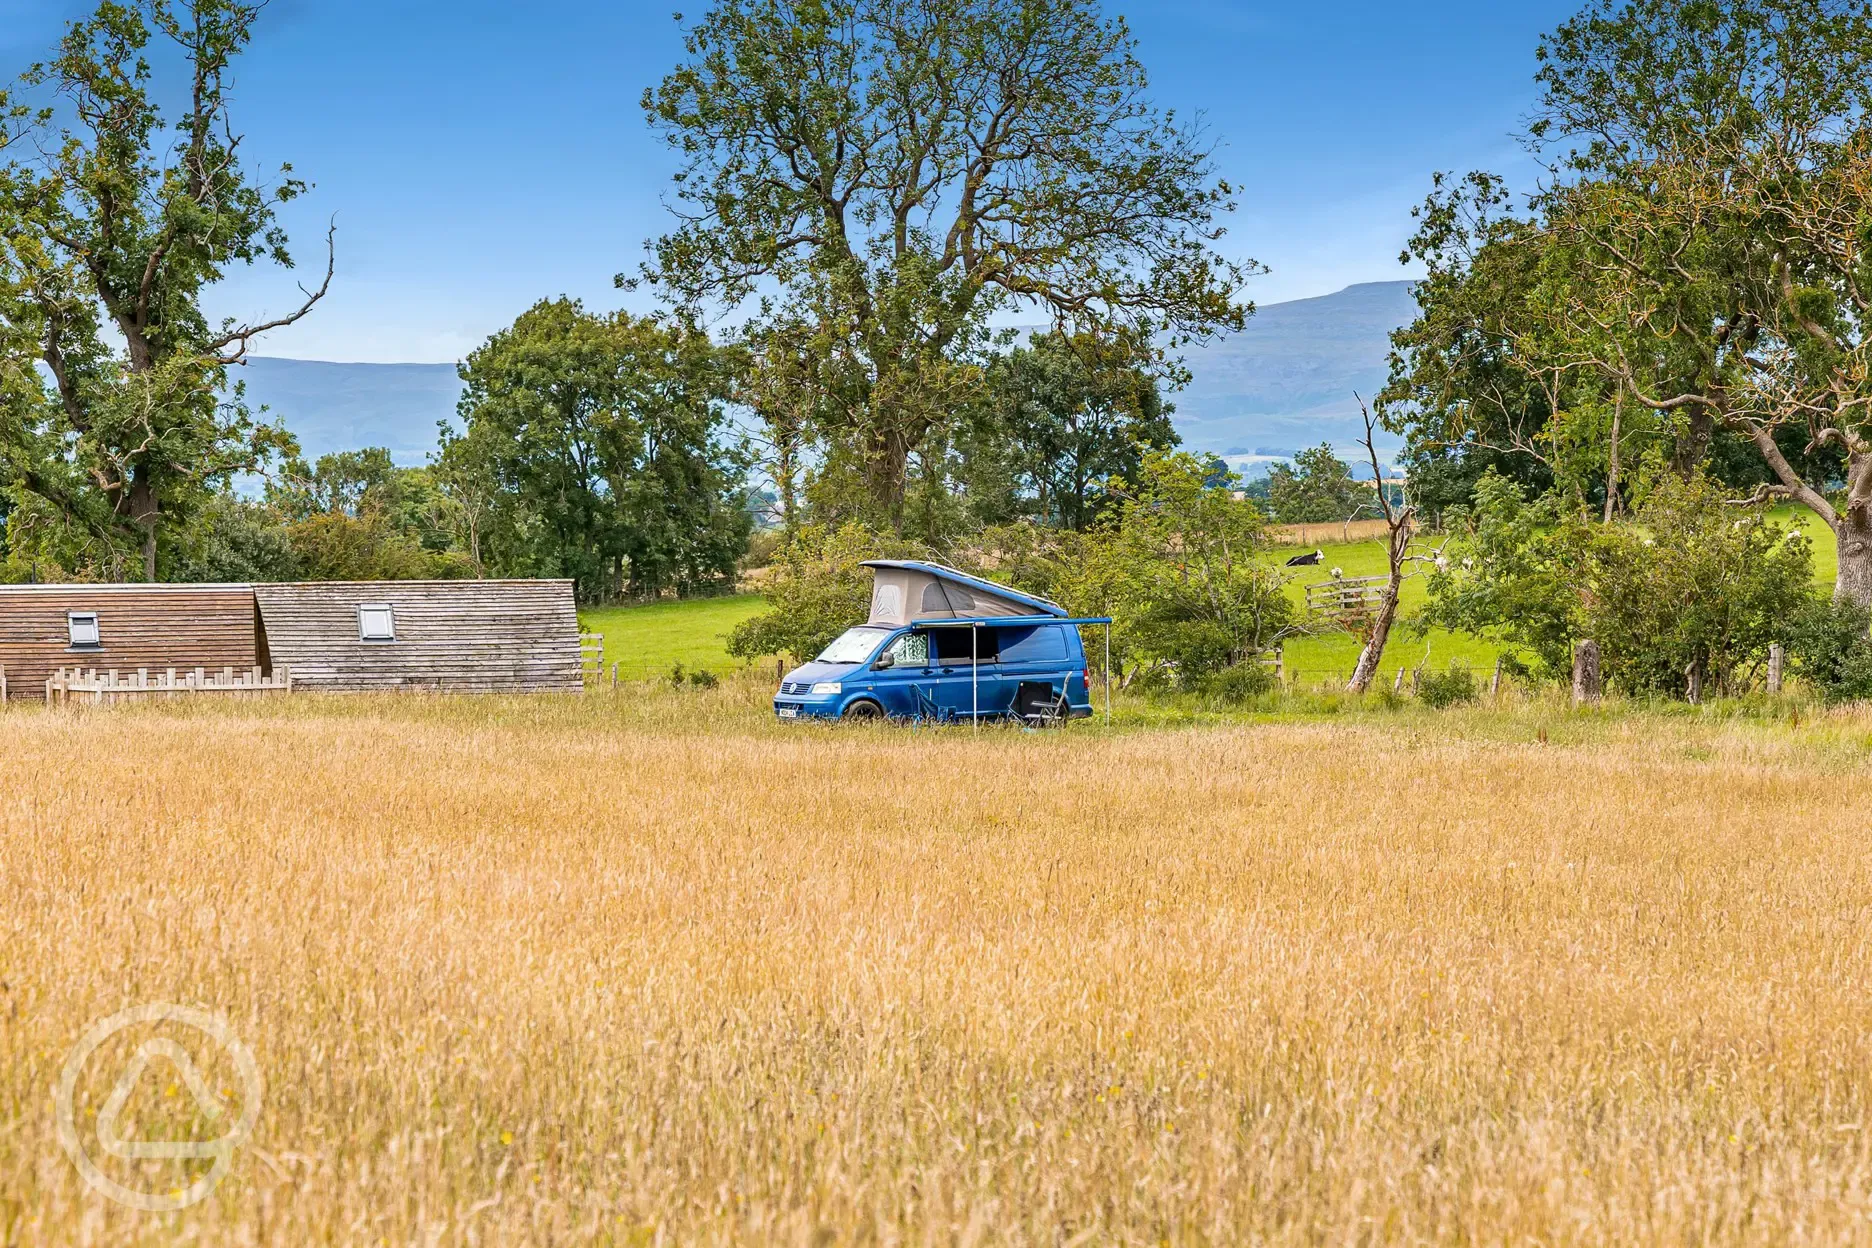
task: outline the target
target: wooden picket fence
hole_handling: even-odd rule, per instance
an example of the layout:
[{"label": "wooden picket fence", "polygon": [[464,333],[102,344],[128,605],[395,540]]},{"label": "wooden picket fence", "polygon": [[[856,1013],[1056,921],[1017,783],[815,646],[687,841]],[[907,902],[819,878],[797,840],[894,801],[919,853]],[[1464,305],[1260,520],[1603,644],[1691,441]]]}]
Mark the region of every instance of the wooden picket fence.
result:
[{"label": "wooden picket fence", "polygon": [[154,698],[169,698],[208,694],[248,698],[293,692],[290,669],[280,668],[269,678],[257,666],[245,672],[226,667],[214,675],[200,667],[179,673],[174,667],[153,674],[146,668],[130,673],[76,669],[58,669],[46,682],[47,705],[79,703],[103,705]]}]

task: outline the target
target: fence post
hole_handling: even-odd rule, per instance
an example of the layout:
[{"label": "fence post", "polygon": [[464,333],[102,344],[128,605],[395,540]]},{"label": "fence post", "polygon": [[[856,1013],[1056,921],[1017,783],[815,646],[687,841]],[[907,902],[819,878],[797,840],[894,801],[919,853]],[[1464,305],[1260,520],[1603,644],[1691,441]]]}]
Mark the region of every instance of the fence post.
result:
[{"label": "fence post", "polygon": [[1574,650],[1573,699],[1576,706],[1600,702],[1602,695],[1601,655],[1597,643],[1589,639],[1577,642]]},{"label": "fence post", "polygon": [[611,690],[615,694],[618,688],[619,680],[619,662],[614,661],[611,671]]},{"label": "fence post", "polygon": [[[1785,661],[1785,650],[1781,644],[1775,643],[1770,646],[1767,670],[1767,691],[1772,696],[1779,696],[1783,690]],[[4,691],[4,672],[0,670],[0,692]]]},{"label": "fence post", "polygon": [[1498,699],[1502,681],[1504,665],[1504,659],[1498,656],[1495,666],[1490,688],[1491,699]]}]

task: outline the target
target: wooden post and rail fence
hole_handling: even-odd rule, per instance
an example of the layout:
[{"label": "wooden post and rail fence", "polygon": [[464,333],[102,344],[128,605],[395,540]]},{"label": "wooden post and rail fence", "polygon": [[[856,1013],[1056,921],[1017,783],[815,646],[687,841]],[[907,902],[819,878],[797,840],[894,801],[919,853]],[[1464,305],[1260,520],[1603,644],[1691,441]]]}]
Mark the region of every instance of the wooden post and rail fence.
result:
[{"label": "wooden post and rail fence", "polygon": [[[604,638],[603,634],[587,633],[579,633],[579,648],[582,682],[588,686],[600,683],[604,675]],[[614,674],[613,685],[616,683]]]}]

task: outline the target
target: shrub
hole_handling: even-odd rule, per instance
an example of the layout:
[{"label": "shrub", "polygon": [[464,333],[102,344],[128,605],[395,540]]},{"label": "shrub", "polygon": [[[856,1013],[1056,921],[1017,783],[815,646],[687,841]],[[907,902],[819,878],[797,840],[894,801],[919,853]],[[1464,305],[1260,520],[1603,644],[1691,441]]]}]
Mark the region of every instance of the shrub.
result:
[{"label": "shrub", "polygon": [[716,688],[719,684],[719,677],[714,673],[705,669],[688,670],[679,662],[672,667],[666,678],[671,688],[680,690],[686,686],[693,688],[707,690]]},{"label": "shrub", "polygon": [[1468,535],[1430,579],[1431,600],[1419,622],[1479,633],[1532,656],[1534,670],[1546,679],[1566,679],[1574,642],[1588,637],[1599,643],[1607,682],[1631,695],[1684,697],[1688,668],[1699,667],[1711,692],[1733,692],[1745,673],[1760,668],[1772,643],[1783,642],[1811,595],[1811,547],[1802,534],[1771,521],[1762,509],[1728,506],[1720,489],[1705,480],[1661,479],[1630,524],[1606,525],[1590,521],[1552,496],[1527,504],[1514,484],[1489,474],[1478,485]]},{"label": "shrub", "polygon": [[872,584],[871,572],[859,565],[867,559],[915,557],[921,551],[910,543],[882,535],[861,524],[853,523],[835,528],[808,525],[782,553],[764,593],[772,609],[743,622],[730,633],[727,650],[740,659],[787,653],[800,661],[814,657],[846,629],[868,618]]},{"label": "shrub", "polygon": [[1418,684],[1418,696],[1424,704],[1434,709],[1441,709],[1473,702],[1479,696],[1477,683],[1468,666],[1459,662],[1451,665],[1445,673],[1422,672]]},{"label": "shrub", "polygon": [[1210,673],[1203,680],[1201,687],[1203,694],[1213,700],[1229,706],[1241,706],[1274,691],[1279,685],[1273,672],[1255,658],[1246,662]]},{"label": "shrub", "polygon": [[1867,635],[1868,615],[1863,608],[1816,596],[1797,618],[1790,638],[1789,651],[1801,676],[1811,683],[1829,703],[1872,700],[1872,639]]},{"label": "shrub", "polygon": [[1067,543],[1059,556],[1056,586],[1063,603],[1077,613],[1114,616],[1114,661],[1134,669],[1172,668],[1182,688],[1201,691],[1215,675],[1249,664],[1290,632],[1294,608],[1284,592],[1285,574],[1261,559],[1265,523],[1254,505],[1233,495],[1234,478],[1211,485],[1209,465],[1191,455],[1154,452],[1145,457],[1136,495],[1125,498],[1097,531]]}]

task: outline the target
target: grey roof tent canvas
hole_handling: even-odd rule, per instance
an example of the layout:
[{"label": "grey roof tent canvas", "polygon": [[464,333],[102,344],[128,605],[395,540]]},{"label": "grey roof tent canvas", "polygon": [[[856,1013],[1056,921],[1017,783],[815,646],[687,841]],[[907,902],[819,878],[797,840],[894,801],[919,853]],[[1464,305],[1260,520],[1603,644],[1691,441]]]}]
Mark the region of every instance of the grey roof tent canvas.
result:
[{"label": "grey roof tent canvas", "polygon": [[1058,605],[934,563],[879,560],[863,564],[874,570],[874,585],[869,624],[894,627],[929,621],[1041,617],[1068,618],[1069,613]]}]

